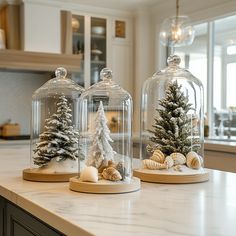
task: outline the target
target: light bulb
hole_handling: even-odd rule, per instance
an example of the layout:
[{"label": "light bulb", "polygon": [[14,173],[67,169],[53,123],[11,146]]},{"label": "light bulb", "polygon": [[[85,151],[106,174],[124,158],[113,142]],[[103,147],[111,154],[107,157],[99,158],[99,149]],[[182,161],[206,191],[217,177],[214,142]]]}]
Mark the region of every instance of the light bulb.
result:
[{"label": "light bulb", "polygon": [[160,34],[160,39],[161,43],[165,46],[176,47],[184,46],[192,44],[195,35],[195,31],[193,27],[190,24],[189,18],[186,16],[177,16],[166,19],[163,23],[161,27]]}]

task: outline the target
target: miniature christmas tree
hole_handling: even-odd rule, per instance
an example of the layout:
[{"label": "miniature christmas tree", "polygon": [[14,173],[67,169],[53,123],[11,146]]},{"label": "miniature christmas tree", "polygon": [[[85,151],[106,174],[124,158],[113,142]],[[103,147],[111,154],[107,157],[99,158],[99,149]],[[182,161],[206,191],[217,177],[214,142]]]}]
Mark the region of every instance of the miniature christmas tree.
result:
[{"label": "miniature christmas tree", "polygon": [[198,138],[193,138],[192,135],[191,125],[192,119],[187,114],[191,109],[192,104],[190,104],[188,99],[181,90],[182,85],[178,85],[177,81],[173,81],[175,82],[170,82],[167,88],[165,98],[161,99],[159,103],[162,108],[157,110],[160,116],[155,119],[155,123],[153,126],[154,130],[148,130],[155,135],[149,139],[155,144],[155,148],[160,150],[167,155],[169,155],[174,152],[179,152],[185,155],[190,151],[197,151],[201,147],[198,145],[199,141]]},{"label": "miniature christmas tree", "polygon": [[72,119],[71,108],[69,107],[67,98],[63,94],[59,99],[56,105],[58,110],[49,118],[45,120],[45,131],[39,135],[40,138],[34,150],[35,155],[34,158],[34,164],[38,165],[38,166],[42,167],[46,165],[54,158],[59,162],[68,159],[75,160],[78,158],[82,158],[81,149],[78,142],[79,138],[79,134],[72,125]]},{"label": "miniature christmas tree", "polygon": [[110,160],[113,160],[114,154],[116,152],[114,152],[112,147],[109,142],[113,142],[113,141],[110,136],[110,131],[107,125],[107,120],[105,115],[102,101],[100,101],[100,103],[95,119],[94,124],[94,128],[92,138],[92,145],[90,149],[89,150],[87,164],[89,166],[93,166],[97,168],[99,168],[100,167],[102,163],[107,163],[109,159]]}]

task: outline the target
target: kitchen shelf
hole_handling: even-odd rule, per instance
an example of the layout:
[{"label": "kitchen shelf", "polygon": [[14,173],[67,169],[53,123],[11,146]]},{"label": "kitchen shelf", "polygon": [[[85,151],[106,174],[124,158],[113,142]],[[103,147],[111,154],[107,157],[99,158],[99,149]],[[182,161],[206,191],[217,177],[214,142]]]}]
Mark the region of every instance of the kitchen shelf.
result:
[{"label": "kitchen shelf", "polygon": [[39,71],[54,71],[57,67],[61,66],[66,68],[69,72],[79,72],[80,70],[80,65],[81,57],[77,55],[57,54],[51,53],[29,52],[17,50],[0,50],[0,69],[24,70]]},{"label": "kitchen shelf", "polygon": [[104,35],[100,35],[92,34],[91,37],[93,39],[106,39],[106,36]]},{"label": "kitchen shelf", "polygon": [[97,64],[102,65],[107,63],[104,61],[99,61],[93,60],[92,59],[91,64]]}]

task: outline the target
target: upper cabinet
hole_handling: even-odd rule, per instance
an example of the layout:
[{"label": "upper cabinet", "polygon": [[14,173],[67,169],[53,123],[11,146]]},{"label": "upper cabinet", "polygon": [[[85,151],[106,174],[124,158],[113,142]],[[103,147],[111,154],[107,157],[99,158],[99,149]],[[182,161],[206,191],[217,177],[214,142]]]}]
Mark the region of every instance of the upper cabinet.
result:
[{"label": "upper cabinet", "polygon": [[62,30],[61,28],[62,36],[62,52],[66,54],[70,54],[71,53],[78,56],[81,61],[80,69],[81,68],[80,72],[73,74],[73,79],[77,81],[80,85],[87,87],[99,81],[99,73],[102,68],[106,67],[107,55],[107,19],[99,17],[93,17],[89,15],[72,14],[68,11],[62,11],[61,14]]},{"label": "upper cabinet", "polygon": [[133,67],[133,54],[132,31],[132,20],[130,19],[106,15],[96,14],[85,14],[77,12],[65,11],[61,11],[61,26],[62,52],[66,54],[72,54],[76,55],[81,59],[80,72],[73,75],[75,81],[81,85],[87,87],[99,81],[100,77],[100,72],[104,67],[108,67],[112,69],[114,73],[114,80],[124,88],[132,93]]},{"label": "upper cabinet", "polygon": [[106,61],[107,39],[107,35],[106,33],[107,29],[106,24],[107,26],[107,20],[102,18],[92,17],[91,18],[91,50],[90,54],[91,58],[90,64],[90,68],[91,84],[93,84],[99,81],[100,77],[99,73],[105,66],[106,68]]},{"label": "upper cabinet", "polygon": [[[79,84],[87,88],[91,85],[99,81],[99,75],[102,68],[107,67],[112,69],[114,76],[114,80],[132,94],[133,86],[133,31],[133,15],[126,12],[117,11],[113,9],[98,8],[79,4],[66,4],[62,1],[26,0],[22,0],[21,4],[17,6],[9,5],[3,12],[10,16],[6,20],[5,29],[7,41],[7,45],[6,49],[18,49],[22,52],[31,52],[36,62],[35,66],[37,67],[37,54],[42,53],[55,54],[59,56],[65,55],[65,61],[58,66],[63,65],[72,69],[69,72],[77,72],[72,74],[73,79]],[[41,63],[41,70],[48,69],[47,65],[53,65],[53,63]],[[15,56],[13,51],[12,57],[17,59],[22,54],[17,52],[17,58]],[[21,61],[17,60],[17,69],[22,65]],[[23,58],[27,58],[29,54],[25,53]],[[68,63],[68,57],[71,65],[73,63],[73,69]],[[10,41],[14,39],[15,46]],[[23,64],[27,65],[30,63],[26,62]]]},{"label": "upper cabinet", "polygon": [[54,53],[61,53],[60,15],[60,11],[57,7],[47,4],[44,5],[37,2],[27,2],[21,5],[22,27],[21,34],[22,32],[22,50],[29,51],[39,52]]}]

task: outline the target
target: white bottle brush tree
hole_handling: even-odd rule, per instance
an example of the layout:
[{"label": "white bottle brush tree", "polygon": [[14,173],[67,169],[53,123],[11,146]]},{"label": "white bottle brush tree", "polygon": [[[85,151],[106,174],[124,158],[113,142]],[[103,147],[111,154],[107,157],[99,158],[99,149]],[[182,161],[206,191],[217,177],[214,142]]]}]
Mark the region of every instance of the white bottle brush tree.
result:
[{"label": "white bottle brush tree", "polygon": [[154,136],[150,137],[150,139],[154,144],[153,148],[148,147],[148,151],[156,149],[160,150],[167,155],[169,155],[174,152],[179,152],[185,155],[190,151],[198,152],[200,148],[199,142],[199,138],[192,136],[192,126],[191,124],[192,120],[190,116],[189,118],[188,112],[193,109],[188,99],[181,90],[182,85],[178,85],[177,81],[169,83],[166,91],[166,95],[163,99],[159,100],[159,105],[163,108],[157,109],[159,116],[155,118],[155,123],[153,126],[154,130],[149,130]]},{"label": "white bottle brush tree", "polygon": [[94,121],[92,133],[92,142],[91,146],[89,150],[87,162],[86,164],[89,166],[93,166],[97,168],[98,168],[103,164],[107,164],[108,160],[113,160],[115,152],[109,142],[113,142],[113,141],[110,136],[110,131],[107,125],[107,120],[105,115],[102,101],[100,101],[100,104]]},{"label": "white bottle brush tree", "polygon": [[46,166],[54,157],[56,161],[60,162],[68,159],[75,160],[79,158],[83,159],[83,155],[81,152],[81,148],[79,144],[79,134],[77,130],[73,127],[72,122],[72,111],[68,104],[67,98],[64,95],[60,96],[56,105],[58,110],[53,114],[49,118],[45,120],[45,128],[44,126],[45,131],[39,135],[39,141],[36,145],[36,147],[34,150],[35,155],[34,158],[34,164],[35,164],[41,167]]}]

